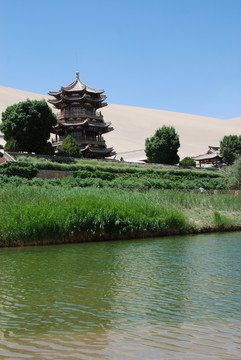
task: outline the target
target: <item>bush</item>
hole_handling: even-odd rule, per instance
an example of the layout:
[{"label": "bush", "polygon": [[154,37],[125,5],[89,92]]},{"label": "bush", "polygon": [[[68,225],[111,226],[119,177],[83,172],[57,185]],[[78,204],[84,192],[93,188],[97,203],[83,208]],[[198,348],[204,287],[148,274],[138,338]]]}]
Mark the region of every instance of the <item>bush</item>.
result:
[{"label": "bush", "polygon": [[33,165],[28,163],[10,162],[7,162],[0,166],[0,173],[9,177],[12,176],[16,176],[25,178],[30,179],[34,178],[37,174],[38,173],[38,169]]},{"label": "bush", "polygon": [[190,157],[185,157],[185,158],[181,160],[179,164],[183,166],[196,166],[196,163],[194,159]]},{"label": "bush", "polygon": [[93,177],[93,173],[87,170],[76,170],[78,171],[74,171],[73,176],[79,178],[83,179],[88,178],[89,178]]},{"label": "bush", "polygon": [[75,164],[77,161],[74,159],[73,159],[66,157],[60,157],[59,155],[55,157],[52,161],[62,164]]},{"label": "bush", "polygon": [[97,170],[94,172],[94,176],[97,178],[104,180],[110,181],[114,179],[115,177],[116,176],[112,173],[105,171]]}]

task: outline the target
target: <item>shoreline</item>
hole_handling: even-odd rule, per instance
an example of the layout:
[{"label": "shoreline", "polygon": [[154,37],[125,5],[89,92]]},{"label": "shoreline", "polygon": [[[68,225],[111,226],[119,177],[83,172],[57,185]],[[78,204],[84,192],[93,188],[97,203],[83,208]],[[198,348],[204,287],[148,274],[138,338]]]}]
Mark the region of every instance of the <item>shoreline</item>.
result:
[{"label": "shoreline", "polygon": [[47,238],[43,240],[39,241],[29,242],[14,242],[10,243],[0,244],[0,249],[9,248],[23,247],[34,246],[43,246],[54,245],[83,243],[112,241],[131,240],[137,239],[136,240],[152,238],[171,236],[175,236],[204,234],[222,232],[237,232],[241,231],[241,225],[232,225],[227,227],[219,226],[205,226],[201,228],[195,228],[191,227],[186,229],[171,229],[159,231],[151,232],[150,231],[133,233],[115,234],[97,234],[85,233],[77,234],[72,237],[67,237],[57,240],[53,238]]},{"label": "shoreline", "polygon": [[[141,191],[138,185],[140,179],[146,187],[153,178],[143,177],[133,178],[129,175],[128,180],[129,188],[121,188],[121,183],[117,187],[110,186],[112,181],[106,181],[99,189],[100,180],[90,184],[91,179],[65,178],[61,181],[55,178],[52,182],[38,179],[22,181],[20,177],[12,177],[12,183],[3,183],[0,194],[0,247],[34,246],[38,245],[59,244],[139,239],[155,237],[197,234],[228,231],[241,231],[241,197],[224,194],[202,194],[191,191],[182,191],[175,189],[150,188],[146,191]],[[204,180],[211,184],[214,176]],[[182,177],[187,173],[181,172]]]}]

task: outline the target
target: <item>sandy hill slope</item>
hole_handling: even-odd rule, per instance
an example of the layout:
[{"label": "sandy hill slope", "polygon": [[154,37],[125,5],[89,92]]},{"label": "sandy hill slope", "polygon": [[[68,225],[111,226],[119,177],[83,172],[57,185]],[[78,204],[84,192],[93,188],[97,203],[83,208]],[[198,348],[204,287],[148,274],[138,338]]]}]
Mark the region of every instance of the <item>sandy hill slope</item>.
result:
[{"label": "sandy hill slope", "polygon": [[[241,117],[226,120],[215,118],[188,114],[159,110],[121,105],[109,104],[107,107],[102,109],[105,121],[111,121],[115,131],[105,135],[105,139],[108,147],[113,147],[117,153],[117,159],[121,156],[128,161],[145,159],[144,147],[145,149],[145,139],[153,135],[156,129],[164,125],[169,125],[174,126],[179,135],[181,145],[179,151],[179,155],[181,159],[186,156],[193,156],[205,153],[208,149],[208,145],[215,146],[219,146],[219,141],[226,135],[234,134],[239,135],[240,131]],[[0,110],[1,114],[5,110],[7,106],[29,99],[48,99],[48,96],[0,86]]]}]

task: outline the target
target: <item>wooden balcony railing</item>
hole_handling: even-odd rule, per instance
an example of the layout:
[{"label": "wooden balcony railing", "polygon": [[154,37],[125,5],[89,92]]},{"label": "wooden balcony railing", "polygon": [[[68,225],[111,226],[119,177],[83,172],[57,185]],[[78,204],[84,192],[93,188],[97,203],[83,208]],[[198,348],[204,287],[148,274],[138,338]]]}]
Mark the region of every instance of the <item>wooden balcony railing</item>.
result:
[{"label": "wooden balcony railing", "polygon": [[70,119],[78,117],[84,117],[93,119],[94,118],[99,120],[103,120],[103,116],[101,113],[97,112],[95,113],[83,110],[84,111],[75,111],[73,112],[63,111],[60,113],[56,115],[57,119],[61,120],[62,119]]},{"label": "wooden balcony railing", "polygon": [[[86,139],[80,138],[82,139],[75,138],[75,139],[79,145],[88,145],[88,144],[92,145],[96,145],[105,146],[106,144],[104,139],[99,140],[95,140],[92,138],[84,138]],[[56,147],[60,146],[62,144],[63,140],[60,139],[56,141],[53,140],[52,143],[53,146]]]}]

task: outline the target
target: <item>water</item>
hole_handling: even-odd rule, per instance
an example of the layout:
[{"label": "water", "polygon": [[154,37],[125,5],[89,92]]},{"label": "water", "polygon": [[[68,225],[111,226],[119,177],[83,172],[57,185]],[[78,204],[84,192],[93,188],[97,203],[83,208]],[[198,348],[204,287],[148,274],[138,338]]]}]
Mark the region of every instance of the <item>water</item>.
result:
[{"label": "water", "polygon": [[24,248],[0,249],[0,359],[6,360],[27,359],[179,359],[241,359],[241,353],[241,233],[236,233],[215,234],[159,238],[155,239]]}]

